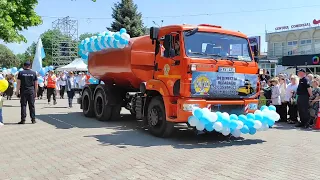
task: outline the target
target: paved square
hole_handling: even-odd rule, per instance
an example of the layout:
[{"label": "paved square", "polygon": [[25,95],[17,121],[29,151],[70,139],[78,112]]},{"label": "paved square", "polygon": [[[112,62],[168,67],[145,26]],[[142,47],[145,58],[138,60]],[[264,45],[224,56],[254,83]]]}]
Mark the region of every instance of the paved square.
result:
[{"label": "paved square", "polygon": [[320,133],[315,131],[304,131],[292,128],[292,126],[281,124],[267,132],[260,132],[253,136],[246,136],[237,140],[219,137],[214,135],[196,136],[192,131],[179,130],[171,139],[162,139],[151,136],[148,132],[139,127],[137,122],[127,115],[128,111],[123,110],[124,119],[114,122],[100,122],[94,119],[85,118],[82,114],[78,104],[71,109],[67,109],[67,100],[59,100],[57,106],[48,106],[45,100],[37,100],[36,104],[37,124],[15,125],[20,119],[20,112],[19,99],[6,101],[4,109],[4,120],[6,125],[0,128],[0,180],[9,179],[37,179],[41,180],[50,179],[133,179],[203,179],[213,180],[218,179],[246,180],[257,180],[263,179],[278,180],[293,180],[320,179]]}]

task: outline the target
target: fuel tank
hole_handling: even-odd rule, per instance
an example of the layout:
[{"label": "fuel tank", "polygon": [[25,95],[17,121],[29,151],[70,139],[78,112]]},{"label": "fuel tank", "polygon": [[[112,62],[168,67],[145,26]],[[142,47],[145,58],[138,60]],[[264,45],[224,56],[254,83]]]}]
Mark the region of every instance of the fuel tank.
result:
[{"label": "fuel tank", "polygon": [[116,85],[124,88],[133,89],[138,89],[141,83],[148,80],[153,78],[155,54],[155,45],[153,45],[151,40],[149,36],[140,36],[142,37],[131,38],[128,46],[122,49],[114,49],[112,48],[96,52],[91,53],[89,54],[88,67],[89,72],[96,78],[106,83],[112,83]]}]

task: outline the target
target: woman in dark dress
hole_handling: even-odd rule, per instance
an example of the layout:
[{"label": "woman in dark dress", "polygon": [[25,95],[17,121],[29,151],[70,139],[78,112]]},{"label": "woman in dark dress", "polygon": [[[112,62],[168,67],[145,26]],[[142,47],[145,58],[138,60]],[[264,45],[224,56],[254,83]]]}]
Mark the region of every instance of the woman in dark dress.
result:
[{"label": "woman in dark dress", "polygon": [[6,77],[6,81],[7,80],[9,84],[8,88],[5,92],[6,96],[7,96],[7,100],[11,100],[13,94],[14,88],[14,78],[12,74],[8,74]]}]

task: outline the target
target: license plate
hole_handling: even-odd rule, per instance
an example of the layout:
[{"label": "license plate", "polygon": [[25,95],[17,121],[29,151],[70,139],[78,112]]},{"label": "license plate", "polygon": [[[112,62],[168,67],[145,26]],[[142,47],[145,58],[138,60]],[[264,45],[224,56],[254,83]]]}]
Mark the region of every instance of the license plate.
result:
[{"label": "license plate", "polygon": [[218,72],[234,73],[235,73],[235,68],[233,67],[219,67]]}]

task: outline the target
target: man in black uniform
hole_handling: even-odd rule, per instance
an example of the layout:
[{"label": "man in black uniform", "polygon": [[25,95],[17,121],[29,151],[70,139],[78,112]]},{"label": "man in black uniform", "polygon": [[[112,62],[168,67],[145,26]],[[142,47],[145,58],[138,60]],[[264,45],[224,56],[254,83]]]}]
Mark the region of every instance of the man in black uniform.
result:
[{"label": "man in black uniform", "polygon": [[21,121],[17,124],[25,124],[26,114],[26,109],[27,103],[28,103],[31,120],[33,124],[36,123],[35,118],[35,104],[34,106],[36,96],[37,88],[38,88],[37,77],[36,72],[32,71],[30,68],[31,65],[30,62],[25,62],[24,65],[24,70],[19,72],[17,80],[17,95],[21,94],[20,95],[21,111]]},{"label": "man in black uniform", "polygon": [[306,78],[306,72],[303,68],[298,71],[298,75],[300,79],[299,82],[299,84],[297,89],[297,93],[298,97],[297,102],[298,110],[300,118],[300,123],[296,125],[296,127],[300,127],[309,128],[310,117],[309,108],[309,97],[312,96],[312,90],[308,80]]}]

